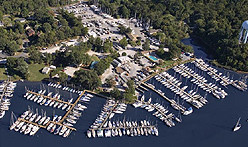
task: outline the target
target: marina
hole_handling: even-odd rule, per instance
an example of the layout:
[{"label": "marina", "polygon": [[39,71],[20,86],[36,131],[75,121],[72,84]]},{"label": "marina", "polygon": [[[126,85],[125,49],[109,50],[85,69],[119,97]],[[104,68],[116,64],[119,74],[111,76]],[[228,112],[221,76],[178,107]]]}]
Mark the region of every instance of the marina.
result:
[{"label": "marina", "polygon": [[9,110],[9,105],[10,107],[11,103],[10,101],[13,96],[13,93],[15,88],[17,84],[8,80],[7,81],[3,81],[0,85],[0,119],[4,117],[6,112],[4,112]]},{"label": "marina", "polygon": [[242,91],[243,91],[247,90],[247,86],[243,81],[239,80],[235,80],[235,81],[229,78],[228,76],[222,75],[222,73],[218,73],[218,70],[214,69],[216,68],[211,67],[201,59],[196,59],[196,60],[192,62],[196,66],[202,70],[207,72],[207,74],[211,76],[211,77],[217,81],[220,81],[220,84],[224,86],[231,85],[232,85],[238,89]]},{"label": "marina", "polygon": [[[133,105],[135,108],[139,108],[139,107],[144,109],[148,111],[149,112],[153,112],[153,114],[152,115],[158,118],[162,121],[168,126],[171,127],[175,126],[175,123],[172,121],[175,120],[178,122],[182,122],[181,115],[179,118],[174,115],[173,113],[169,113],[169,112],[168,108],[166,108],[160,104],[158,103],[152,104],[151,101],[151,97],[146,103],[144,100],[144,94],[141,98],[141,100],[137,100]],[[155,111],[157,112],[154,112]],[[167,114],[168,113],[170,114]],[[179,114],[180,116],[180,113]]]},{"label": "marina", "polygon": [[183,76],[189,79],[189,78],[193,77],[192,78],[190,81],[195,84],[199,87],[205,91],[209,93],[212,93],[216,98],[221,99],[219,98],[224,98],[228,95],[224,90],[217,86],[213,83],[207,83],[207,79],[206,81],[205,77],[201,76],[193,71],[193,70],[183,64],[173,67],[173,71],[174,70]]},{"label": "marina", "polygon": [[178,95],[184,100],[192,105],[196,108],[198,109],[204,106],[207,102],[207,100],[200,95],[195,92],[192,90],[188,91],[190,92],[185,92],[185,91],[188,86],[185,86],[181,88],[179,86],[183,83],[181,82],[167,73],[168,72],[163,72],[162,74],[155,76],[155,79],[161,83],[167,88],[168,88],[172,91],[177,95]]},{"label": "marina", "polygon": [[161,91],[156,90],[154,86],[150,84],[144,83],[142,81],[141,85],[142,84],[152,90],[158,94],[167,101],[169,102],[174,109],[179,110],[183,113],[186,111],[186,108],[183,106],[177,103],[175,100],[171,99],[170,99],[164,95],[164,93],[159,92]]}]

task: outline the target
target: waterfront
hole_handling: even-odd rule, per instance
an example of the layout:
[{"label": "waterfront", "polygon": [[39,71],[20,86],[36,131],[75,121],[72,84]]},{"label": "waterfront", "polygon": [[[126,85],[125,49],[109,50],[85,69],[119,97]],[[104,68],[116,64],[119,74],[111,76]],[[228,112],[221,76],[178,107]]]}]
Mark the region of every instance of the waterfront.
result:
[{"label": "waterfront", "polygon": [[[0,147],[29,146],[35,146],[39,147],[46,146],[58,146],[62,147],[73,146],[111,146],[114,144],[120,146],[142,146],[146,147],[151,146],[187,146],[191,146],[196,147],[201,146],[205,147],[214,146],[224,146],[228,147],[237,146],[241,147],[246,146],[247,141],[246,137],[248,134],[248,122],[245,121],[248,117],[248,106],[247,91],[242,92],[229,85],[227,90],[228,96],[224,99],[216,99],[210,94],[207,95],[208,104],[199,110],[194,109],[194,111],[192,115],[182,117],[183,121],[182,123],[177,123],[175,127],[169,128],[162,122],[145,110],[140,108],[135,109],[135,108],[129,105],[126,112],[117,115],[111,120],[122,120],[124,116],[128,119],[133,120],[141,120],[148,119],[158,124],[159,132],[159,137],[152,136],[130,137],[125,136],[121,137],[87,139],[85,133],[100,112],[106,100],[102,98],[96,97],[92,99],[84,112],[75,127],[77,131],[72,133],[68,138],[64,138],[51,134],[45,130],[39,130],[37,134],[33,137],[28,136],[9,130],[10,114],[12,111],[18,116],[27,109],[28,105],[34,108],[44,109],[47,111],[47,115],[52,115],[53,109],[49,107],[41,106],[31,101],[26,100],[23,96],[25,92],[25,85],[31,89],[38,90],[40,87],[40,82],[31,83],[33,82],[18,82],[14,95],[10,109],[6,114],[4,118],[0,120]],[[177,115],[177,111],[173,110],[166,101],[152,91],[145,92],[146,102],[150,96],[152,97],[152,102],[158,102],[164,104],[165,107],[169,105],[169,109]],[[242,128],[236,132],[232,132],[232,129],[239,117],[241,117]],[[173,98],[174,94],[168,89],[162,88],[168,98]],[[149,82],[154,84],[157,88],[162,87],[153,78]],[[70,93],[61,91],[60,93],[65,97],[70,97]],[[64,111],[55,109],[56,114],[64,115]],[[205,95],[203,91],[199,89],[201,95]],[[188,107],[190,106],[184,102],[184,106]],[[73,94],[74,100],[78,95]],[[169,71],[173,76],[173,69]],[[237,73],[235,77],[238,78]]]}]

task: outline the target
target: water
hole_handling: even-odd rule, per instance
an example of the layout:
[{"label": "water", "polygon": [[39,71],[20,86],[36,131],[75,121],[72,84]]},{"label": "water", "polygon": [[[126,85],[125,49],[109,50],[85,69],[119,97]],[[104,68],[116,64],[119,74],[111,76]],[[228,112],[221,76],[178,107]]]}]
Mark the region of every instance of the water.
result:
[{"label": "water", "polygon": [[[69,136],[69,138],[63,138],[59,136],[48,133],[45,129],[40,129],[34,137],[26,136],[14,131],[9,131],[10,113],[12,111],[18,116],[26,110],[28,105],[34,108],[39,108],[39,114],[42,108],[47,111],[47,115],[51,116],[53,112],[52,108],[39,105],[23,98],[23,94],[25,93],[25,85],[30,89],[39,89],[41,82],[19,82],[14,94],[10,108],[3,119],[0,120],[0,147],[14,147],[18,146],[37,147],[66,147],[70,146],[74,147],[78,146],[93,147],[97,146],[98,147],[112,146],[114,145],[119,147],[136,146],[150,147],[151,146],[160,146],[177,147],[182,146],[189,147],[203,147],[216,146],[235,147],[233,146],[242,147],[247,146],[248,126],[246,120],[248,117],[248,105],[247,92],[242,92],[228,85],[228,89],[223,88],[230,94],[225,99],[219,100],[215,98],[209,93],[207,97],[209,103],[199,110],[194,109],[194,113],[188,116],[182,116],[183,122],[179,124],[177,122],[175,127],[169,128],[163,123],[152,115],[152,113],[140,108],[135,109],[134,107],[128,106],[127,110],[123,115],[118,114],[111,120],[121,120],[124,118],[131,120],[139,120],[148,119],[159,126],[159,137],[152,136],[130,137],[98,138],[90,139],[86,138],[85,132],[94,121],[100,112],[102,107],[105,103],[105,99],[97,97],[94,97],[88,105],[82,116],[79,120],[75,127],[77,131]],[[176,114],[179,113],[171,108],[168,103],[155,93],[151,91],[147,91],[145,93],[146,101],[151,95],[153,103],[157,102],[162,103],[165,107],[169,106],[170,111]],[[174,94],[167,89],[166,89],[153,79],[147,81],[153,84],[158,88],[163,90],[168,98],[173,98]],[[236,132],[232,132],[232,128],[236,123],[239,117],[241,117],[242,128]],[[64,98],[68,98],[72,97],[76,98],[78,95],[71,95],[67,92],[61,92]],[[56,114],[64,115],[65,111],[55,109]],[[191,83],[182,77],[182,82],[188,84],[191,88]],[[196,53],[199,57],[201,50],[197,49]],[[203,97],[205,93],[199,88],[199,91]],[[232,72],[235,78],[239,78],[237,74]],[[173,69],[168,72],[173,75],[174,75]],[[191,105],[184,103],[184,106],[188,107]],[[49,91],[55,91],[52,87]],[[207,57],[203,53],[202,57]],[[224,73],[226,71],[222,70],[220,71]]]},{"label": "water", "polygon": [[149,56],[149,58],[155,61],[159,60],[157,58],[153,56]]}]

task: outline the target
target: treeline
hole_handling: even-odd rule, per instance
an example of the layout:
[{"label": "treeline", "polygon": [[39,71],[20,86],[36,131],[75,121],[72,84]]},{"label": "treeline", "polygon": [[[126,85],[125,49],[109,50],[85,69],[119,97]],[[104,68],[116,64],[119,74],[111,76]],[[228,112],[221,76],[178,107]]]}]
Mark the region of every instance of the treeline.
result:
[{"label": "treeline", "polygon": [[18,15],[23,16],[21,17],[25,17],[27,16],[29,12],[33,12],[41,8],[46,8],[50,6],[52,7],[59,6],[67,5],[72,3],[72,0],[0,0],[0,11],[5,14]]},{"label": "treeline", "polygon": [[[181,39],[186,38],[188,31],[188,27],[181,19],[177,19],[177,15],[173,13],[174,11],[170,12],[169,4],[163,1],[150,1],[134,0],[130,1],[118,0],[90,0],[90,3],[96,5],[101,8],[104,12],[109,14],[117,18],[121,17],[125,18],[129,18],[134,17],[145,26],[153,26],[153,28],[162,30],[162,32],[153,35],[162,42],[160,48],[167,47],[171,49],[168,56],[171,58],[178,57],[182,50],[186,49],[191,52],[194,50],[181,43]],[[176,3],[178,1],[175,1],[175,5]]]},{"label": "treeline", "polygon": [[[32,47],[36,47],[40,48],[49,46],[61,40],[63,40],[77,36],[83,36],[87,34],[88,30],[87,28],[83,26],[80,19],[76,18],[73,14],[68,13],[67,11],[62,10],[57,10],[57,14],[48,7],[51,6],[50,1],[42,0],[34,1],[30,0],[26,1],[22,0],[18,1],[9,0],[11,1],[0,1],[1,6],[0,7],[0,20],[5,26],[0,28],[0,50],[2,50],[6,53],[13,56],[15,52],[21,49],[24,42],[29,40],[28,45]],[[25,22],[21,22],[17,19],[24,18],[27,20]],[[10,8],[8,4],[13,4]],[[66,1],[66,4],[71,2],[70,1]],[[4,13],[10,15],[5,15],[3,18]],[[61,1],[57,1],[60,3]]]},{"label": "treeline", "polygon": [[195,36],[202,42],[206,45],[208,50],[214,57],[217,61],[223,65],[238,69],[239,70],[248,71],[248,44],[239,44],[238,39],[241,26],[246,19],[247,21],[248,1],[244,0],[239,1],[235,0],[236,1],[230,0],[222,0],[220,1],[197,1],[199,2],[191,1],[187,1],[192,8],[189,14],[188,23],[192,26],[193,30],[193,35]]}]

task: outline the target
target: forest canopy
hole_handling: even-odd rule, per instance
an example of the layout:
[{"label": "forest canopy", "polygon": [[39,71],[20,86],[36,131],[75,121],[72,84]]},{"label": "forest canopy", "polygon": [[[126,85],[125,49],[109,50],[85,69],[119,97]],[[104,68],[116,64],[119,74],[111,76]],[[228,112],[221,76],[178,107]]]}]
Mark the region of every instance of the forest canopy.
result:
[{"label": "forest canopy", "polygon": [[150,24],[155,28],[160,28],[163,32],[156,35],[165,46],[173,49],[174,51],[170,52],[171,56],[177,56],[180,50],[183,50],[188,48],[181,44],[181,39],[185,37],[186,33],[190,33],[192,37],[199,39],[206,46],[207,50],[211,53],[218,62],[226,66],[230,66],[240,70],[248,71],[248,44],[238,44],[239,31],[243,21],[247,20],[248,1],[244,0],[217,0],[219,1],[201,0],[196,1],[194,0],[141,0],[91,0],[91,3],[99,6],[105,12],[117,17],[129,18],[134,17],[136,18],[144,24]]}]

